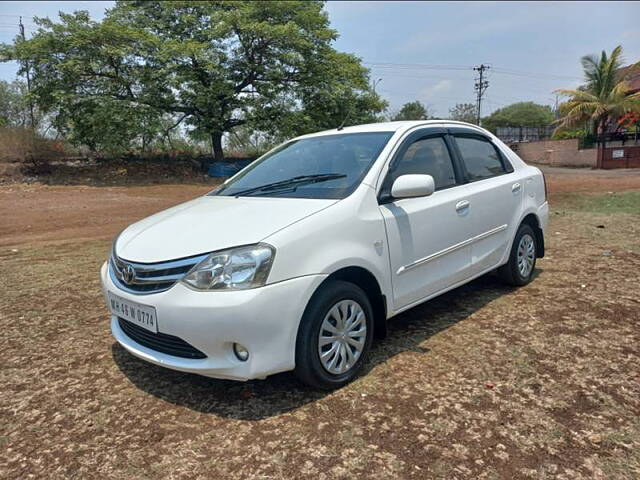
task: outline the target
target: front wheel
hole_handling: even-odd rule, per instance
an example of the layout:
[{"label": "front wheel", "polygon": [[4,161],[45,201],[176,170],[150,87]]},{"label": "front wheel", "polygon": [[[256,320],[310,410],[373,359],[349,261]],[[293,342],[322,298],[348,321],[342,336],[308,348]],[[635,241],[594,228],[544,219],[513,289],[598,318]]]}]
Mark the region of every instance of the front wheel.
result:
[{"label": "front wheel", "polygon": [[321,287],[311,300],[302,318],[298,334],[296,348],[296,362],[295,373],[301,381],[314,387],[327,390],[338,388],[351,381],[357,374],[371,345],[373,336],[373,312],[368,298],[364,291],[352,283],[341,281],[331,281]]},{"label": "front wheel", "polygon": [[522,224],[517,231],[510,254],[508,263],[499,268],[498,273],[505,282],[511,285],[518,286],[522,286],[528,284],[531,280],[535,269],[537,253],[537,243],[535,234],[531,226],[527,224]]}]

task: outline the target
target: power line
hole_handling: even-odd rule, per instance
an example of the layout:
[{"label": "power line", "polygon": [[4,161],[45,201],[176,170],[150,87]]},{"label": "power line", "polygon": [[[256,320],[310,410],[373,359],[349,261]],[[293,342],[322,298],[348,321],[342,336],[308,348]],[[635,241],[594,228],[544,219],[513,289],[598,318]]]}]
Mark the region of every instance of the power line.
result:
[{"label": "power line", "polygon": [[380,68],[408,69],[416,69],[439,70],[470,70],[474,67],[469,66],[457,65],[439,65],[417,64],[404,64],[388,62],[363,62],[364,64],[369,65]]},{"label": "power line", "polygon": [[447,80],[451,80],[453,78],[449,76],[423,75],[415,75],[398,73],[386,72],[380,72],[376,71],[374,77],[385,77],[404,78],[427,79]]},{"label": "power line", "polygon": [[526,77],[535,78],[561,79],[583,80],[582,77],[563,75],[551,74],[542,74],[530,72],[526,72],[494,68],[493,70],[495,73]]},{"label": "power line", "polygon": [[[366,65],[376,68],[389,68],[411,70],[439,70],[458,71],[473,70],[475,67],[463,65],[449,65],[427,64],[404,63],[382,62],[362,62]],[[582,77],[548,73],[539,73],[492,67],[492,69],[495,73],[500,74],[533,78],[544,79],[561,79],[582,80]]]}]

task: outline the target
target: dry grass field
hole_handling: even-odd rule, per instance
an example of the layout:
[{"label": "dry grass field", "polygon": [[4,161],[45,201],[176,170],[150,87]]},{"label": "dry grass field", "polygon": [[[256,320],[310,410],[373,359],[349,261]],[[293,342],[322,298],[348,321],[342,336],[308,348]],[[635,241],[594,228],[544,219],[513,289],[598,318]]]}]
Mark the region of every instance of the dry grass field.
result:
[{"label": "dry grass field", "polygon": [[113,343],[97,271],[107,255],[111,237],[133,220],[209,190],[207,184],[179,185],[87,187],[12,184],[0,187],[0,450],[0,479],[45,478],[277,478],[640,479],[640,172],[602,172],[547,169],[552,202],[546,257],[539,262],[536,280],[524,288],[511,290],[489,275],[392,319],[388,338],[375,344],[364,374],[349,386],[328,394],[305,389],[288,373],[249,383],[221,381],[170,371],[141,362]]}]

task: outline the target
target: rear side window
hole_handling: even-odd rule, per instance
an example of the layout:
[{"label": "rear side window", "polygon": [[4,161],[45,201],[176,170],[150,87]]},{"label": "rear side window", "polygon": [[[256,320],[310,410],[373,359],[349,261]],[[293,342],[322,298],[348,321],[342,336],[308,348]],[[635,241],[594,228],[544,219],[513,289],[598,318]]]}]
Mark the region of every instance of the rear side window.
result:
[{"label": "rear side window", "polygon": [[466,137],[456,137],[456,141],[469,177],[469,181],[475,181],[493,177],[506,173],[505,169],[499,154],[494,145],[487,141],[478,138]]},{"label": "rear side window", "polygon": [[456,180],[452,162],[445,142],[442,137],[431,137],[418,140],[410,145],[399,160],[393,172],[393,181],[401,175],[410,174],[422,174],[431,175],[434,179],[436,189],[446,188],[456,184]]}]

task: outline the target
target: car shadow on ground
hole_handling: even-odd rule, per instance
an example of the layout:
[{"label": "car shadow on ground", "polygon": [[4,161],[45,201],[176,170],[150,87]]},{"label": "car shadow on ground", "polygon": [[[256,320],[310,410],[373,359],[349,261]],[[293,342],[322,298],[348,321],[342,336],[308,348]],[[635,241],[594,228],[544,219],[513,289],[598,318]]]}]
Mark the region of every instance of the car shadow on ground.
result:
[{"label": "car shadow on ground", "polygon": [[[264,380],[241,382],[212,379],[192,374],[177,372],[150,364],[135,357],[115,342],[112,347],[112,355],[117,366],[136,387],[162,400],[204,413],[244,420],[260,420],[290,411],[326,396],[329,392],[316,391],[300,383],[291,372],[274,375]],[[366,374],[377,365],[402,352],[411,351],[429,355],[429,349],[421,345],[425,340],[465,319],[495,299],[511,292],[513,288],[505,286],[496,276],[490,274],[479,278],[467,284],[400,314],[389,321],[388,335],[385,339],[375,341],[362,374]],[[536,276],[541,272],[537,269]]]}]

